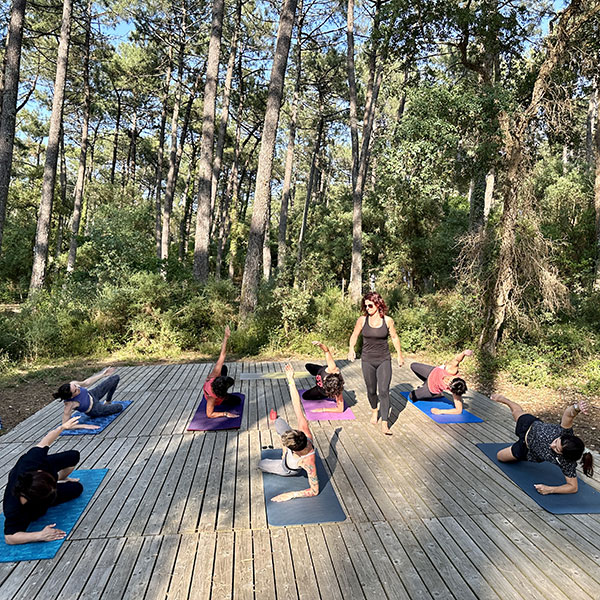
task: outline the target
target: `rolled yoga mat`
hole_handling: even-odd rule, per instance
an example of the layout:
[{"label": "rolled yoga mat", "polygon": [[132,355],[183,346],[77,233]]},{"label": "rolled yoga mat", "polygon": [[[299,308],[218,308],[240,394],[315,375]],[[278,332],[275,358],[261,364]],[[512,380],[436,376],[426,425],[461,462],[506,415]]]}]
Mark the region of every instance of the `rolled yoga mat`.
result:
[{"label": "rolled yoga mat", "polygon": [[510,463],[500,462],[496,457],[498,451],[510,445],[506,443],[481,443],[476,446],[519,487],[541,507],[552,514],[600,514],[600,492],[578,477],[578,491],[573,494],[554,494],[542,495],[536,491],[534,484],[542,484],[556,486],[565,484],[565,478],[561,470],[558,466],[548,462],[539,463],[527,461],[521,461]]},{"label": "rolled yoga mat", "polygon": [[[328,475],[318,454],[316,454],[316,462],[320,491],[317,496],[292,499],[284,502],[272,502],[271,498],[286,492],[304,490],[310,487],[305,473],[294,476],[282,476],[263,472],[263,483],[268,524],[274,526],[283,526],[345,521],[346,516],[339,502]],[[281,459],[282,453],[280,449],[262,450],[261,457],[271,459]]]},{"label": "rolled yoga mat", "polygon": [[238,401],[225,399],[221,404],[215,407],[216,412],[231,412],[236,413],[240,416],[233,418],[224,417],[210,418],[206,417],[206,398],[203,396],[202,400],[196,412],[187,429],[189,431],[208,431],[232,429],[239,429],[241,425],[245,398],[244,394],[238,393],[231,394],[237,397]]},{"label": "rolled yoga mat", "polygon": [[73,416],[79,416],[81,417],[79,421],[80,424],[87,424],[99,426],[99,429],[84,429],[68,430],[62,431],[60,435],[82,435],[97,434],[101,432],[113,421],[122,414],[129,405],[132,404],[132,401],[116,401],[112,404],[121,404],[125,408],[121,412],[101,417],[94,418],[78,411],[73,412]]},{"label": "rolled yoga mat", "polygon": [[355,416],[352,410],[344,404],[345,408],[342,413],[326,412],[315,412],[315,409],[324,408],[336,408],[336,401],[329,398],[321,400],[305,400],[302,396],[306,390],[300,389],[299,392],[306,416],[307,420],[311,421],[332,420],[354,420]]},{"label": "rolled yoga mat", "polygon": [[58,540],[46,542],[33,542],[17,545],[9,545],[5,543],[3,534],[5,521],[4,514],[0,515],[0,562],[12,562],[49,559],[54,557],[75,526],[109,469],[95,469],[91,470],[74,470],[69,477],[79,479],[84,488],[80,497],[56,506],[50,507],[44,516],[30,524],[27,531],[39,531],[49,524],[56,523],[56,528],[66,532],[65,538]]},{"label": "rolled yoga mat", "polygon": [[446,409],[454,407],[454,403],[444,397],[438,399],[413,402],[409,397],[409,392],[401,391],[400,394],[410,403],[437,423],[444,424],[469,423],[479,423],[484,421],[482,419],[463,409],[462,414],[440,415],[432,414],[430,409],[435,408]]}]

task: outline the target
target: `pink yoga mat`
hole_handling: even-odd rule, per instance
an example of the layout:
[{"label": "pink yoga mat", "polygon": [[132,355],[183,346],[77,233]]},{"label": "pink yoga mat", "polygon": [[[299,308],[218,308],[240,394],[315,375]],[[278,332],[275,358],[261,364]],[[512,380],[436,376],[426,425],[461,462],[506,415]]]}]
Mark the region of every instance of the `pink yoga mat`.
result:
[{"label": "pink yoga mat", "polygon": [[235,393],[231,395],[238,397],[238,402],[224,400],[224,402],[214,409],[219,412],[232,412],[240,415],[236,418],[229,418],[225,417],[211,418],[206,417],[206,400],[204,396],[194,416],[187,429],[189,431],[208,431],[232,429],[239,429],[241,425],[245,396],[239,393]]},{"label": "pink yoga mat", "polygon": [[320,400],[305,400],[301,395],[307,390],[299,390],[300,397],[304,408],[307,420],[355,420],[355,416],[351,408],[346,407],[343,413],[324,412],[314,412],[315,409],[326,408],[335,408],[336,404],[335,400],[328,399]]}]

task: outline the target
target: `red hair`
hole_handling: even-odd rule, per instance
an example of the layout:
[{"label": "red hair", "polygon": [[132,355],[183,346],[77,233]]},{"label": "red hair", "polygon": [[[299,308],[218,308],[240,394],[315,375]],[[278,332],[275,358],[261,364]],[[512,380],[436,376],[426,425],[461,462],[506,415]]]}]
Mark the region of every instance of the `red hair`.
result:
[{"label": "red hair", "polygon": [[368,314],[366,309],[365,302],[369,301],[373,302],[378,310],[380,317],[384,317],[388,310],[388,308],[380,294],[376,292],[368,292],[362,299],[361,309],[364,315]]}]

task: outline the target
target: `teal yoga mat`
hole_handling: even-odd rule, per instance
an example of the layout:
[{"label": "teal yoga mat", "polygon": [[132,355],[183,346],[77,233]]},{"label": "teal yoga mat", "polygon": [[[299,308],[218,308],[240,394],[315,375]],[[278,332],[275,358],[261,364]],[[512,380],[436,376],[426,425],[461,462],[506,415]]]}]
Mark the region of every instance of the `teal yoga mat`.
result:
[{"label": "teal yoga mat", "polygon": [[67,536],[61,540],[46,542],[34,542],[18,545],[7,545],[4,540],[4,515],[0,514],[0,562],[13,562],[35,560],[50,559],[54,557],[67,537],[74,527],[108,471],[108,469],[95,469],[91,470],[74,470],[70,477],[79,478],[84,488],[82,495],[71,501],[49,508],[44,516],[30,524],[27,531],[39,531],[49,524],[56,523],[56,527],[66,532]]},{"label": "teal yoga mat", "polygon": [[[284,492],[306,490],[309,486],[306,474],[287,477],[263,472],[263,483],[268,524],[274,526],[283,526],[345,521],[346,516],[339,502],[328,475],[318,454],[316,458],[317,473],[319,480],[320,492],[316,497],[295,498],[285,502],[272,502],[270,499]],[[270,449],[262,450],[261,458],[281,459],[281,449]]]},{"label": "teal yoga mat", "polygon": [[409,397],[409,392],[403,391],[399,393],[410,403],[437,423],[444,424],[469,423],[479,423],[484,421],[482,419],[463,409],[462,414],[452,415],[438,415],[430,413],[432,408],[448,409],[454,407],[454,403],[447,400],[446,397],[432,400],[412,402]]},{"label": "teal yoga mat", "polygon": [[510,445],[506,443],[481,443],[476,446],[519,487],[541,507],[552,514],[600,514],[600,493],[578,476],[578,491],[574,494],[553,494],[543,495],[538,493],[534,487],[534,484],[542,483],[548,485],[561,485],[565,483],[565,477],[558,466],[547,462],[539,463],[524,461],[505,463],[498,461],[496,457],[498,451]]},{"label": "teal yoga mat", "polygon": [[121,404],[125,408],[121,412],[102,417],[93,418],[76,410],[72,415],[81,417],[79,421],[80,424],[87,424],[99,426],[99,429],[90,430],[88,429],[84,429],[66,430],[61,432],[61,436],[71,435],[82,435],[97,434],[101,432],[118,417],[123,414],[125,410],[133,401],[115,401],[114,404]]}]

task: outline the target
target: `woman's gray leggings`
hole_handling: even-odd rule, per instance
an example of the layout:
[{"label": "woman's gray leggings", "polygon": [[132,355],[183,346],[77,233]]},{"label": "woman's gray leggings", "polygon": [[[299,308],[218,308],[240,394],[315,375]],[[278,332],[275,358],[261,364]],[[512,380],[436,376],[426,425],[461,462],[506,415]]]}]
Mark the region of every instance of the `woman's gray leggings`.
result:
[{"label": "woman's gray leggings", "polygon": [[380,360],[370,360],[362,358],[361,365],[364,379],[367,389],[368,399],[372,409],[376,409],[379,402],[379,417],[384,421],[388,421],[390,406],[390,399],[389,392],[392,374],[391,358]]},{"label": "woman's gray leggings", "polygon": [[[287,465],[285,458],[287,453],[290,452],[288,448],[282,448],[282,457],[279,459],[262,459],[258,465],[259,469],[265,472],[283,476],[295,476],[302,472],[302,469],[290,469]],[[275,422],[275,429],[279,435],[291,430],[291,428],[283,418],[278,417]]]}]

